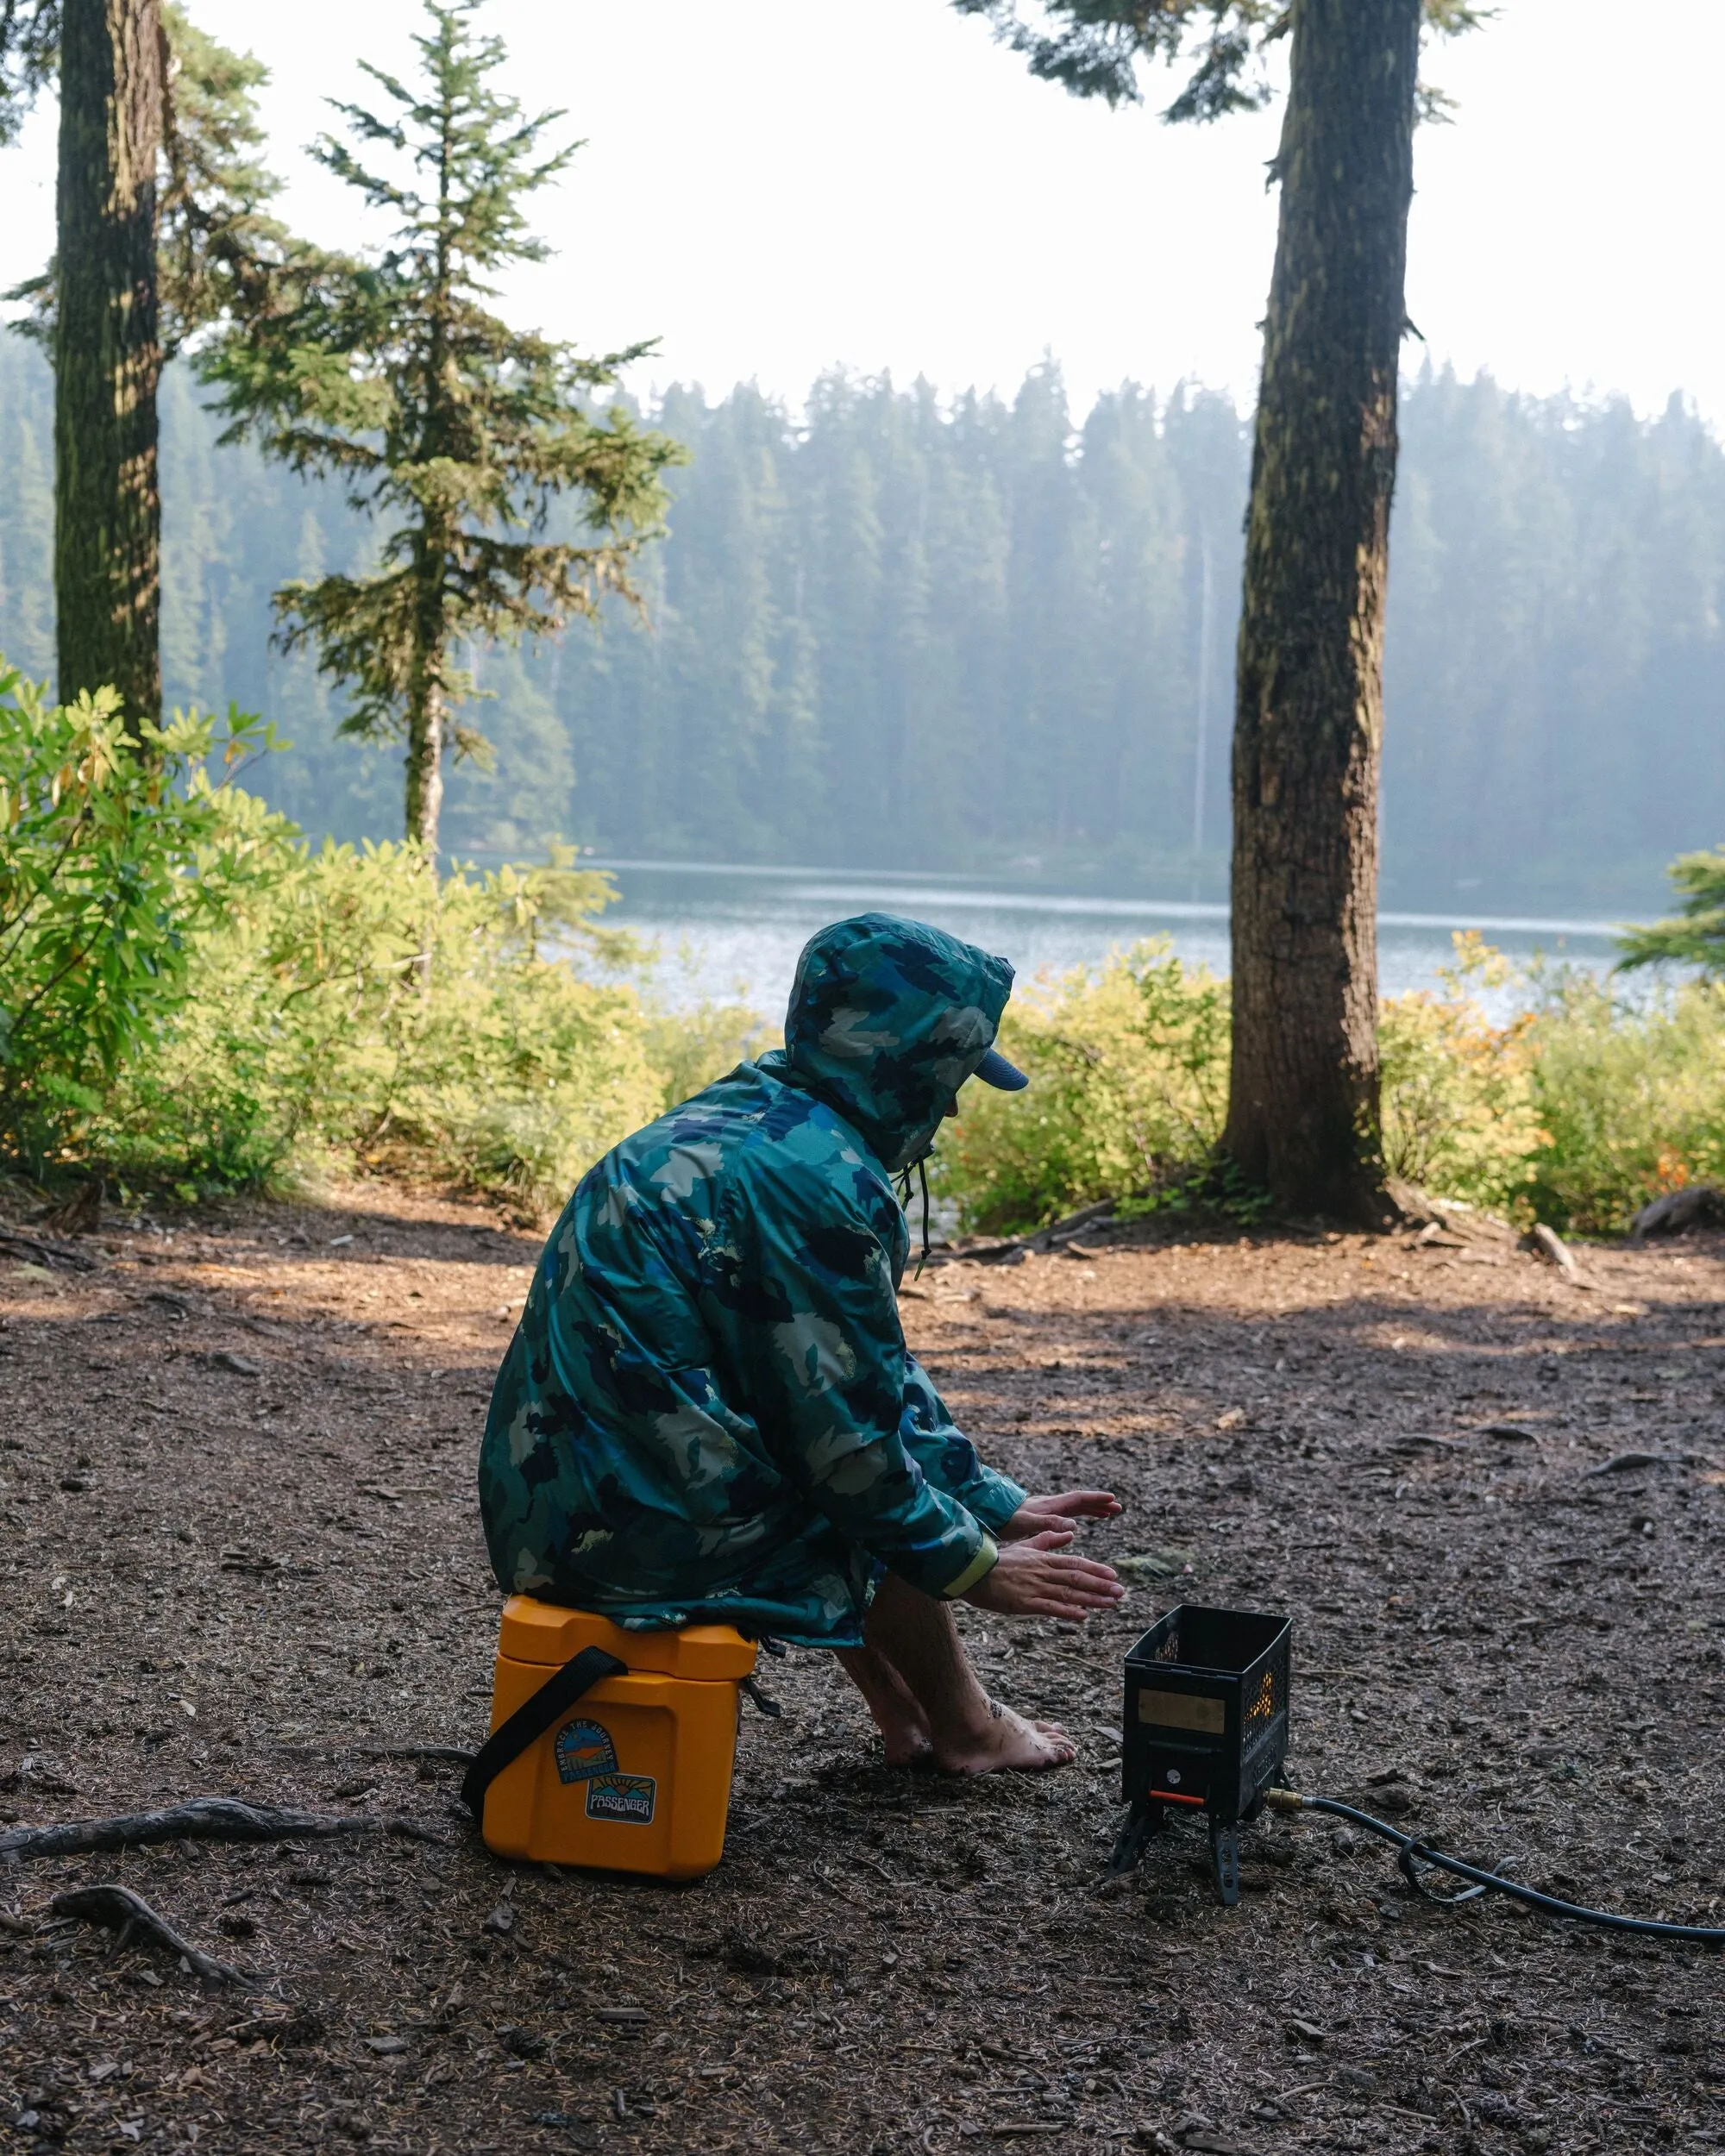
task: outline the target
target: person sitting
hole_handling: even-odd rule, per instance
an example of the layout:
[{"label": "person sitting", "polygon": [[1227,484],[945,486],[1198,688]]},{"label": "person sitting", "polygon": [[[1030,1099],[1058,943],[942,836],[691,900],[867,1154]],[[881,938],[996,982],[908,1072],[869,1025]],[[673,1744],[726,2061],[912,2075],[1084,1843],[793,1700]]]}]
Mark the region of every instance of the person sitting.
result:
[{"label": "person sitting", "polygon": [[910,1235],[892,1176],[924,1162],[968,1079],[1015,1091],[1029,1081],[992,1048],[1013,976],[1009,963],[923,924],[870,912],[823,929],[800,954],[781,1050],[738,1068],[615,1147],[584,1176],[549,1236],[494,1387],[479,1470],[483,1525],[499,1585],[644,1630],[714,1622],[835,1652],[872,1711],[890,1762],[972,1772],[1063,1765],[1076,1750],[1062,1727],[1022,1717],[988,1699],[963,1649],[951,1607],[958,1600],[1000,1614],[1076,1619],[1113,1608],[1125,1593],[1113,1570],[1071,1548],[1078,1521],[1119,1514],[1113,1495],[1088,1489],[1035,1496],[983,1464],[904,1343],[896,1305]]}]

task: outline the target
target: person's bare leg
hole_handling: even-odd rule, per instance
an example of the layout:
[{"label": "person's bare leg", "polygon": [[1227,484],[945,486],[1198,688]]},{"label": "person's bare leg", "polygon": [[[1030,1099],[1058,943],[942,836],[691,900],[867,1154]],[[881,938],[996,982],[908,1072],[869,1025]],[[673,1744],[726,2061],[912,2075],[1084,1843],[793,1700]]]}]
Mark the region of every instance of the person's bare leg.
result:
[{"label": "person's bare leg", "polygon": [[837,1660],[862,1693],[883,1739],[887,1763],[893,1766],[912,1766],[932,1758],[932,1744],[927,1718],[918,1701],[894,1665],[871,1647],[837,1650]]},{"label": "person's bare leg", "polygon": [[1069,1764],[1077,1749],[1060,1725],[1029,1720],[988,1698],[965,1656],[950,1607],[888,1574],[881,1583],[864,1626],[866,1649],[890,1667],[922,1712],[935,1764],[949,1771],[980,1773],[1005,1768],[1042,1769]]}]

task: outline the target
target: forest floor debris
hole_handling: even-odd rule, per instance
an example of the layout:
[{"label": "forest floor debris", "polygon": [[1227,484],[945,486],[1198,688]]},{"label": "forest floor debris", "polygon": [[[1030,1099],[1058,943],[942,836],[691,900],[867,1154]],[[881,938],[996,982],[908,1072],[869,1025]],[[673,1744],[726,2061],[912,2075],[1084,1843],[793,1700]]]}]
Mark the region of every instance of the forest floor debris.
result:
[{"label": "forest floor debris", "polygon": [[[1549,1923],[1492,1902],[1449,1914],[1417,1902],[1369,1837],[1278,1818],[1247,1833],[1241,1906],[1215,1907],[1202,1835],[1172,1833],[1105,1896],[1124,1647],[1176,1598],[1288,1609],[1295,1618],[1291,1776],[1577,1900],[1716,1925],[1724,1907],[1725,1235],[1584,1251],[1588,1293],[1504,1238],[1232,1234],[1087,1221],[1082,1261],[1038,1250],[1006,1269],[957,1262],[925,1274],[904,1301],[911,1338],[987,1454],[1035,1487],[1108,1482],[1128,1508],[1088,1546],[1130,1562],[1127,1610],[1082,1628],[963,1615],[990,1687],[1080,1735],[1081,1762],[1049,1777],[956,1782],[885,1770],[856,1700],[824,1658],[800,1653],[771,1671],[782,1721],[745,1712],[729,1849],[718,1873],[685,1890],[492,1859],[453,1805],[464,1753],[484,1735],[498,1602],[479,1535],[472,1469],[486,1395],[538,1245],[473,1208],[372,1188],[79,1238],[92,1269],[0,1258],[0,1832],[220,1798],[307,1812],[351,1802],[419,1829],[245,1845],[181,1837],[100,1858],[47,1853],[0,1872],[0,2147],[240,2151],[835,2151],[936,2155],[1041,2140],[1093,2149],[1563,2152],[1725,2149],[1717,1958]],[[247,1991],[216,1990],[143,1941],[55,1921],[54,1901],[111,1883],[140,1897],[179,1939],[242,1940]]]}]

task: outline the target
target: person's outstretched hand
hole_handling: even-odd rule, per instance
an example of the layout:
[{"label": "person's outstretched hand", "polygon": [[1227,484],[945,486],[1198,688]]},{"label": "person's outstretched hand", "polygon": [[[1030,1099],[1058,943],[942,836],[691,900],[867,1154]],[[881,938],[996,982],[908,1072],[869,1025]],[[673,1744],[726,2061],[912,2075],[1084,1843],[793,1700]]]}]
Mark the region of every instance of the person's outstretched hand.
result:
[{"label": "person's outstretched hand", "polygon": [[1019,1541],[1053,1529],[1072,1533],[1082,1519],[1110,1520],[1120,1516],[1123,1508],[1119,1500],[1110,1492],[1100,1490],[1074,1490],[1062,1493],[1029,1496],[997,1532],[997,1539],[1002,1542]]},{"label": "person's outstretched hand", "polygon": [[1072,1553],[1070,1530],[1049,1529],[1001,1546],[996,1564],[961,1599],[999,1614],[1080,1620],[1095,1612],[1112,1610],[1124,1599],[1126,1589],[1111,1567]]}]

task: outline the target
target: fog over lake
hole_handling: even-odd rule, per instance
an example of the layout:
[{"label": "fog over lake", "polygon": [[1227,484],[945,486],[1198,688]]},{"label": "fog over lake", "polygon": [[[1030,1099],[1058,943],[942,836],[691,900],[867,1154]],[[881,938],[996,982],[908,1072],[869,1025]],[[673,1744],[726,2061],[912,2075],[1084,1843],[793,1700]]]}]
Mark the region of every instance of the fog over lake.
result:
[{"label": "fog over lake", "polygon": [[[926,921],[1011,960],[1020,979],[1101,962],[1112,950],[1165,936],[1180,958],[1225,975],[1228,969],[1228,921],[1222,906],[1133,896],[1018,888],[990,880],[602,859],[590,863],[611,872],[621,895],[604,920],[656,939],[662,950],[659,994],[672,1007],[740,998],[768,1018],[781,1012],[798,954],[812,932],[833,920],[869,910],[896,912]],[[1389,913],[1380,914],[1380,983],[1386,996],[1438,985],[1438,971],[1452,962],[1453,932],[1471,927],[1515,960],[1539,953],[1601,969],[1611,962],[1613,924],[1601,920]],[[1511,991],[1483,999],[1502,1012],[1515,1000]]]}]

